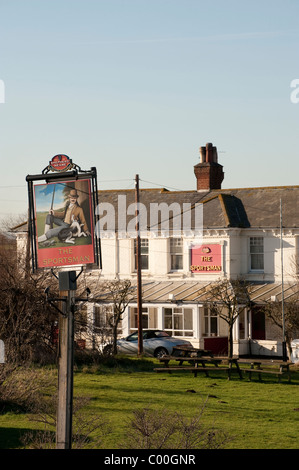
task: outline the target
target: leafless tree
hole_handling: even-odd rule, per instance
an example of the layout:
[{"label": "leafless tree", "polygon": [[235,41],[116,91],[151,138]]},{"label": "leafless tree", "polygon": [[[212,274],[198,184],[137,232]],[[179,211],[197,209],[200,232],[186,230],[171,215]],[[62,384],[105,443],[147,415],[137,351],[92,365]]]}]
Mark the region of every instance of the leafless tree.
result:
[{"label": "leafless tree", "polygon": [[[285,330],[286,342],[289,356],[290,358],[291,352],[291,342],[293,339],[298,337],[299,331],[299,295],[295,293],[295,294],[287,299],[284,303],[284,314]],[[283,330],[283,310],[281,301],[268,301],[263,308],[263,309],[267,317],[281,330]]]},{"label": "leafless tree", "polygon": [[202,418],[206,406],[206,402],[196,410],[191,418],[186,417],[180,412],[173,412],[167,409],[156,409],[149,407],[142,409],[138,409],[133,412],[133,417],[128,424],[129,433],[121,446],[125,448],[142,449],[215,449],[223,447],[226,442],[231,439],[226,433],[204,425]]},{"label": "leafless tree", "polygon": [[111,331],[112,347],[112,351],[113,355],[117,354],[117,342],[118,328],[121,321],[124,313],[128,304],[132,299],[134,290],[132,289],[130,280],[114,280],[112,281],[107,281],[103,287],[103,291],[107,293],[105,297],[105,302],[102,304],[103,306],[106,319],[106,327]]},{"label": "leafless tree", "polygon": [[[111,427],[109,421],[100,414],[94,414],[91,416],[85,411],[91,398],[87,397],[74,397],[72,423],[72,449],[83,449],[92,446],[94,448],[101,448],[102,446],[104,437],[111,433]],[[37,432],[30,431],[24,434],[22,440],[26,448],[37,449],[54,449],[56,445],[56,436],[55,432],[56,426],[57,394],[53,394],[47,401],[45,398],[36,401],[31,410],[31,420],[43,424],[43,429]]]},{"label": "leafless tree", "polygon": [[33,275],[28,269],[25,258],[18,254],[13,240],[8,239],[1,233],[0,264],[0,337],[4,342],[7,361],[12,362],[19,362],[30,361],[48,352],[53,351],[52,336],[52,331],[53,323],[57,315],[46,301],[44,291],[46,286],[54,283],[50,274],[44,272]]},{"label": "leafless tree", "polygon": [[[84,285],[88,285],[92,294],[86,303],[77,306],[75,320],[76,332],[86,338],[88,344],[91,344],[94,351],[103,354],[117,354],[117,339],[121,322],[127,306],[134,296],[136,290],[131,285],[131,280],[111,280],[100,283],[100,286],[94,279],[90,278],[87,280],[83,278],[83,281],[79,287],[79,292],[84,290]],[[88,313],[88,304],[94,304],[94,312],[93,319]]]},{"label": "leafless tree", "polygon": [[210,300],[207,303],[212,311],[228,324],[228,353],[229,357],[233,357],[233,326],[238,317],[244,309],[250,305],[250,301],[246,283],[240,279],[234,280],[224,279],[226,280],[220,280],[214,283],[212,287],[208,286],[208,295]]}]

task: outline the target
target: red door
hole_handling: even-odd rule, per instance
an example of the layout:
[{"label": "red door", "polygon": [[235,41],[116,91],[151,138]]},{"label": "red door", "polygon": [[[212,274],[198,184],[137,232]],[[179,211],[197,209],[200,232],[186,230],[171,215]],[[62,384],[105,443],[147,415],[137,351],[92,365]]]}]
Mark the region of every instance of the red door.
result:
[{"label": "red door", "polygon": [[254,308],[252,312],[252,339],[263,340],[265,340],[265,314],[262,310],[258,308]]},{"label": "red door", "polygon": [[209,350],[215,355],[227,355],[228,353],[228,338],[226,337],[210,337],[204,339],[204,349]]}]

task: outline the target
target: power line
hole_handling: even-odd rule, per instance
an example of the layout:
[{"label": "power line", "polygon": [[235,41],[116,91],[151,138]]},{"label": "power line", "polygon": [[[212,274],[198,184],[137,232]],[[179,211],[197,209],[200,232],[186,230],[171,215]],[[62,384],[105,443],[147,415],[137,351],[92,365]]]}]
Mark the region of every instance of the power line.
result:
[{"label": "power line", "polygon": [[152,184],[162,188],[166,188],[167,190],[167,188],[172,189],[178,191],[184,191],[181,189],[175,188],[167,185],[163,185],[156,183],[148,181],[141,179],[140,180],[140,181],[150,184]]}]

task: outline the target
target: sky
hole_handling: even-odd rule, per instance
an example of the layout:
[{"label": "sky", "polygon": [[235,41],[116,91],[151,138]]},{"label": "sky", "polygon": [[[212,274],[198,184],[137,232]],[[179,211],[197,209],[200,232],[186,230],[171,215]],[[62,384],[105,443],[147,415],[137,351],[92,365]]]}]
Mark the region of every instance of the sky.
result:
[{"label": "sky", "polygon": [[0,219],[26,214],[28,207],[26,175],[40,174],[55,154],[66,154],[83,169],[97,168],[99,189],[134,188],[135,174],[139,175],[141,187],[163,187],[180,190],[196,190],[196,182],[193,168],[199,161],[199,148],[210,141],[218,148],[218,162],[223,165],[225,175],[222,188],[298,185],[299,163],[299,25],[299,0],[49,0],[0,0],[0,158],[1,166],[0,197]]},{"label": "sky", "polygon": [[44,184],[36,183],[34,186],[34,196],[36,207],[36,212],[41,212],[48,211],[52,207],[54,210],[59,209],[65,205],[65,200],[63,191],[64,187],[64,183],[48,184]]}]

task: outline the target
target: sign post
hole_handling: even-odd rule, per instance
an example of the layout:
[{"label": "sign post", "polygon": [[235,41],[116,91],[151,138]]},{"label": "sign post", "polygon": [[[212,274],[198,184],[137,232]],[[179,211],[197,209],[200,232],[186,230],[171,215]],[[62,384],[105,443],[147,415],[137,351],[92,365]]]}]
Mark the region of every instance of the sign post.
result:
[{"label": "sign post", "polygon": [[72,422],[73,400],[73,355],[74,333],[74,318],[75,302],[76,280],[76,271],[59,272],[59,296],[61,300],[60,305],[62,313],[59,318],[59,352],[58,375],[58,396],[57,413],[56,436],[56,449],[71,449],[72,437]]},{"label": "sign post", "polygon": [[[50,269],[59,281],[59,301],[59,331],[58,391],[57,417],[56,434],[56,449],[71,449],[72,441],[73,381],[74,335],[75,294],[77,287],[77,280],[78,276],[73,268],[81,266],[81,273],[84,265],[96,265],[101,268],[101,255],[99,234],[94,228],[97,223],[96,209],[98,204],[98,198],[96,176],[96,168],[85,171],[76,165],[65,155],[55,155],[41,174],[33,175],[27,175],[29,207],[29,214],[28,227],[31,245],[32,271],[35,272],[41,269]],[[58,278],[53,272],[53,268],[57,268],[59,272]],[[45,183],[33,184],[33,182],[44,180]]]}]

